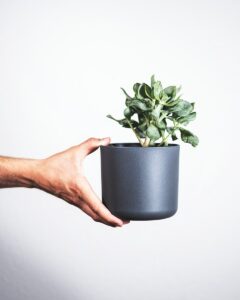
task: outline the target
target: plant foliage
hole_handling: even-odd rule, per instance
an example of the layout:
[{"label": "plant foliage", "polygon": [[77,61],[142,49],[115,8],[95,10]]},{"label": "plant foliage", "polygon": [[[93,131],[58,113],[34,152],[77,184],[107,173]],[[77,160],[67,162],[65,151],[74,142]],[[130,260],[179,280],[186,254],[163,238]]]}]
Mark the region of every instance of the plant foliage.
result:
[{"label": "plant foliage", "polygon": [[[145,83],[134,83],[133,88],[134,96],[130,96],[122,87],[122,90],[126,96],[124,113],[124,118],[120,119],[116,119],[110,115],[106,116],[116,121],[122,126],[126,128],[131,128],[136,136],[142,147],[155,146],[166,146],[169,144],[169,140],[175,141],[180,137],[183,142],[188,143],[195,147],[198,145],[199,141],[198,137],[183,127],[187,125],[196,118],[196,113],[194,110],[194,104],[182,99],[181,95],[179,95],[181,87],[171,86],[164,88],[163,87],[160,81],[156,81],[154,75],[151,78],[151,84],[149,85]],[[159,140],[159,144],[155,142]]]}]

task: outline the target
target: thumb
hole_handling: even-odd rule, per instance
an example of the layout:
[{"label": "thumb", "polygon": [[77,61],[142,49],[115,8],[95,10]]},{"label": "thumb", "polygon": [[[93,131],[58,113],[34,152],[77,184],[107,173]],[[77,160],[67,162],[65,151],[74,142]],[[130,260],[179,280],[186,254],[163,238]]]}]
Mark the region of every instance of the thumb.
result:
[{"label": "thumb", "polygon": [[105,137],[107,138],[90,138],[84,142],[80,145],[82,149],[84,157],[88,155],[96,150],[101,146],[107,146],[110,142],[110,137]]}]

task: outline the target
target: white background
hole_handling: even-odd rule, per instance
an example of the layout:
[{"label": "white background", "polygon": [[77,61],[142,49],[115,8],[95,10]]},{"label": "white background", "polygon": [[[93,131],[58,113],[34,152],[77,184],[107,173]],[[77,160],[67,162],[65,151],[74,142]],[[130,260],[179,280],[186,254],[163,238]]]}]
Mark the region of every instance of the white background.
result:
[{"label": "white background", "polygon": [[[181,83],[186,100],[196,101],[197,120],[188,127],[200,137],[200,145],[196,149],[184,143],[181,148],[179,211],[174,217],[162,221],[134,222],[123,228],[113,229],[94,222],[79,210],[52,196],[36,190],[18,189],[0,190],[0,300],[80,300],[138,300],[185,300],[240,299],[240,250],[239,235],[240,231],[239,162],[238,132],[239,104],[240,2],[232,0],[209,1],[153,1],[110,1],[104,0],[76,1],[70,0],[26,1],[0,0],[0,154],[9,156],[42,158],[80,142],[92,136],[99,137],[110,136],[113,142],[136,141],[132,132],[119,126],[104,116],[109,113],[121,118],[124,99],[119,86],[130,90],[134,82],[148,81],[153,73],[166,85]],[[88,177],[97,193],[101,195],[99,151],[88,157],[85,166]]]}]

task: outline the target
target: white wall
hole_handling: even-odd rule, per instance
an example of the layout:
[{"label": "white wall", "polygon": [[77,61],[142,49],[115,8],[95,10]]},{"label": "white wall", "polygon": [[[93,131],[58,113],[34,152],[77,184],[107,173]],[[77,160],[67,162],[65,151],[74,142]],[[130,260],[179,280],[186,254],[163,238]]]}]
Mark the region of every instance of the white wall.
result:
[{"label": "white wall", "polygon": [[[120,127],[104,116],[109,113],[121,116],[124,97],[120,90],[120,85],[129,90],[135,81],[147,81],[154,72],[165,84],[182,84],[186,99],[195,100],[199,118],[190,127],[200,138],[200,146],[196,149],[182,144],[179,199],[179,213],[172,218],[160,221],[144,222],[133,222],[121,229],[112,229],[92,221],[79,210],[54,197],[37,190],[7,189],[0,191],[0,300],[63,300],[68,299],[107,300],[150,299],[185,300],[240,299],[239,279],[240,273],[239,212],[239,139],[238,135],[239,103],[240,2],[232,0],[206,1],[148,0],[96,1],[52,0],[34,1],[0,0],[0,155],[41,158],[80,142],[91,136],[101,137],[111,136],[113,141],[136,141],[131,132]],[[101,195],[99,151],[86,160],[86,170],[90,181],[99,195]]]}]

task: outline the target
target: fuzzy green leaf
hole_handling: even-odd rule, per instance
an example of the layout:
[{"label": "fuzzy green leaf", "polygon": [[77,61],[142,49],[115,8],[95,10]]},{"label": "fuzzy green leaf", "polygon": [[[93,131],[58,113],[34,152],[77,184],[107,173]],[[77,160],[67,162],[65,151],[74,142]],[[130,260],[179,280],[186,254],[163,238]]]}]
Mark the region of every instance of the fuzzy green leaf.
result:
[{"label": "fuzzy green leaf", "polygon": [[159,118],[162,107],[162,105],[158,104],[158,106],[157,104],[153,110],[152,109],[151,115],[155,118]]},{"label": "fuzzy green leaf", "polygon": [[159,97],[161,101],[162,104],[166,103],[169,99],[170,101],[170,98],[164,91],[163,89],[160,93]]},{"label": "fuzzy green leaf", "polygon": [[138,135],[142,138],[145,138],[146,136],[145,132],[140,129],[139,126],[135,129],[135,130]]},{"label": "fuzzy green leaf", "polygon": [[183,117],[177,118],[177,122],[182,124],[184,125],[188,125],[189,122],[195,120],[196,116],[196,112],[194,112],[190,113],[190,114]]},{"label": "fuzzy green leaf", "polygon": [[127,99],[131,100],[133,98],[131,97],[130,97],[126,91],[124,90],[126,89],[121,88],[121,89],[124,93],[125,94]]},{"label": "fuzzy green leaf", "polygon": [[185,116],[189,114],[193,111],[194,108],[193,108],[192,104],[184,100],[180,100],[176,105],[168,109],[173,112],[174,112],[176,116],[180,117]]},{"label": "fuzzy green leaf", "polygon": [[153,94],[155,99],[160,100],[161,90],[162,92],[162,86],[160,81],[156,81],[153,86]]},{"label": "fuzzy green leaf", "polygon": [[174,98],[175,98],[177,91],[177,90],[176,86],[168,86],[168,87],[164,89],[164,91],[169,97]]},{"label": "fuzzy green leaf", "polygon": [[146,93],[142,94],[142,89],[143,85],[141,84],[140,84],[137,91],[136,98],[141,100],[145,98],[145,94]]},{"label": "fuzzy green leaf", "polygon": [[160,134],[158,128],[152,124],[147,128],[147,132],[146,133],[147,135],[150,139],[155,141],[156,140],[160,138]]},{"label": "fuzzy green leaf", "polygon": [[155,79],[155,75],[152,75],[151,78],[151,87],[153,88],[154,85],[156,81]]},{"label": "fuzzy green leaf", "polygon": [[145,94],[147,98],[151,99],[151,87],[146,84],[144,84],[144,88]]},{"label": "fuzzy green leaf", "polygon": [[174,131],[171,135],[172,141],[174,141],[178,139],[178,137],[177,137],[175,132]]},{"label": "fuzzy green leaf", "polygon": [[161,130],[165,130],[167,125],[166,122],[165,118],[164,120],[160,121],[161,120],[157,120],[155,124],[156,124],[157,127]]},{"label": "fuzzy green leaf", "polygon": [[144,84],[139,85],[137,93],[137,96],[135,96],[139,99],[143,99],[147,98],[151,99],[151,89],[147,84],[143,83]]},{"label": "fuzzy green leaf", "polygon": [[138,112],[137,114],[139,123],[141,124],[145,122],[146,122],[146,120],[145,113],[143,112]]},{"label": "fuzzy green leaf", "polygon": [[181,133],[181,138],[183,142],[191,144],[194,148],[195,147],[198,145],[199,141],[198,137],[189,131],[183,128],[179,128],[179,129]]},{"label": "fuzzy green leaf", "polygon": [[[181,100],[177,99],[173,101],[170,100],[169,102],[161,102],[164,106],[168,107],[172,107],[178,104],[180,101]],[[163,100],[162,98],[161,100]]]},{"label": "fuzzy green leaf", "polygon": [[138,91],[140,84],[140,83],[135,83],[133,86],[133,90],[135,94],[136,98],[137,96]]},{"label": "fuzzy green leaf", "polygon": [[134,99],[130,102],[129,107],[142,111],[148,111],[151,109],[145,104],[147,103],[141,102],[143,101],[136,99]]},{"label": "fuzzy green leaf", "polygon": [[[122,119],[116,119],[110,115],[107,115],[107,117],[117,122],[121,125],[126,128],[130,128],[130,126],[126,118]],[[133,127],[134,128],[138,126],[138,122],[137,122],[133,120],[131,120],[131,123]]]},{"label": "fuzzy green leaf", "polygon": [[146,121],[142,123],[137,127],[143,132],[145,132],[147,130],[148,126],[148,125]]},{"label": "fuzzy green leaf", "polygon": [[124,111],[124,115],[126,118],[130,118],[135,112],[131,109],[128,107],[127,108],[126,107]]}]

